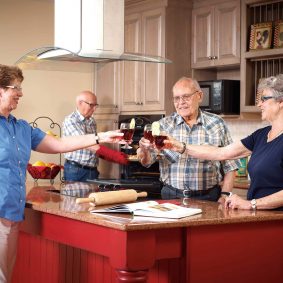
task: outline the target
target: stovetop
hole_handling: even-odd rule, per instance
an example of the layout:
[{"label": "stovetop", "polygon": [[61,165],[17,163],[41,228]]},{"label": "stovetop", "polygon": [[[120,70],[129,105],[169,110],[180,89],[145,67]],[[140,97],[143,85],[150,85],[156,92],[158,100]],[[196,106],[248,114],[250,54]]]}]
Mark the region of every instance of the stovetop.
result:
[{"label": "stovetop", "polygon": [[49,191],[67,196],[76,197],[87,197],[90,193],[95,192],[115,191],[120,190],[130,189],[134,189],[138,191],[146,191],[150,197],[160,197],[161,188],[162,188],[161,182],[154,180],[147,179],[143,180],[139,179],[96,179],[92,180],[88,180],[88,182],[84,182],[66,183],[63,188],[59,190],[53,189]]},{"label": "stovetop", "polygon": [[108,189],[112,190],[127,189],[134,189],[138,191],[145,191],[149,193],[147,194],[160,195],[162,184],[159,180],[153,179],[94,179],[92,180],[88,180],[88,182],[95,184],[97,184],[100,189],[103,190]]}]

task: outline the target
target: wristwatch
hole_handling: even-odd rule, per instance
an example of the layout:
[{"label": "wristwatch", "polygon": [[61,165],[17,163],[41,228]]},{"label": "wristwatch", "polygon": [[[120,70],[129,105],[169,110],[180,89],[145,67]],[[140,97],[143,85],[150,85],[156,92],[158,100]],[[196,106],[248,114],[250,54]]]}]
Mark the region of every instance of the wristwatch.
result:
[{"label": "wristwatch", "polygon": [[229,197],[230,197],[234,194],[231,192],[221,192],[221,194],[226,195]]},{"label": "wristwatch", "polygon": [[256,199],[252,199],[250,203],[251,203],[252,209],[255,210],[257,209],[257,203]]}]

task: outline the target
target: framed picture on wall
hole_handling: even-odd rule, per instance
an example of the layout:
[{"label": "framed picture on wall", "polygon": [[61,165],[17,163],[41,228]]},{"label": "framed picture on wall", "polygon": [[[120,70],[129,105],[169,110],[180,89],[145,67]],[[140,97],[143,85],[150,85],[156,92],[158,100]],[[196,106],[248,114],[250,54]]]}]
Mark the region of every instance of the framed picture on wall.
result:
[{"label": "framed picture on wall", "polygon": [[275,22],[274,37],[274,48],[282,48],[283,46],[283,20],[280,20]]},{"label": "framed picture on wall", "polygon": [[272,31],[272,22],[268,22],[264,23],[260,23],[252,25],[251,24],[250,44],[249,49],[251,50],[255,50],[268,49],[271,47]]}]

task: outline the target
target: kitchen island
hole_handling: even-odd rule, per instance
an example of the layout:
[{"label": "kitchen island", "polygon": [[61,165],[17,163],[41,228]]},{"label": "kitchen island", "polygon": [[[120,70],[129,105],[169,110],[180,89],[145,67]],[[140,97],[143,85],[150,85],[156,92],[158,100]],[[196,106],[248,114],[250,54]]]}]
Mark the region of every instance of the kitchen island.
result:
[{"label": "kitchen island", "polygon": [[206,282],[229,283],[239,282],[278,283],[283,277],[283,213],[276,211],[236,211],[225,210],[218,203],[185,199],[172,202],[203,209],[203,213],[178,220],[138,217],[129,215],[89,214],[89,204],[75,204],[75,196],[67,196],[61,193],[67,192],[71,195],[95,189],[93,184],[77,183],[62,185],[44,185],[39,186],[28,183],[27,188],[27,197],[26,218],[21,228],[18,255],[13,277],[13,283],[38,282],[48,283],[91,282],[105,283],[116,282],[159,282],[202,283]]}]

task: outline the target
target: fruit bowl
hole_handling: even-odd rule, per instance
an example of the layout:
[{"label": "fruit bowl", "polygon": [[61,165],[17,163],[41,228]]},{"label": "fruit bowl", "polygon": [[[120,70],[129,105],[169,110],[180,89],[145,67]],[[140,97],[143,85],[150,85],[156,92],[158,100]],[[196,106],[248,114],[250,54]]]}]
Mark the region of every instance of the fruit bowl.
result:
[{"label": "fruit bowl", "polygon": [[29,163],[27,167],[27,169],[29,173],[32,177],[33,178],[37,180],[38,179],[53,179],[57,176],[60,171],[61,167],[60,165],[46,166],[33,166],[33,165]]}]

